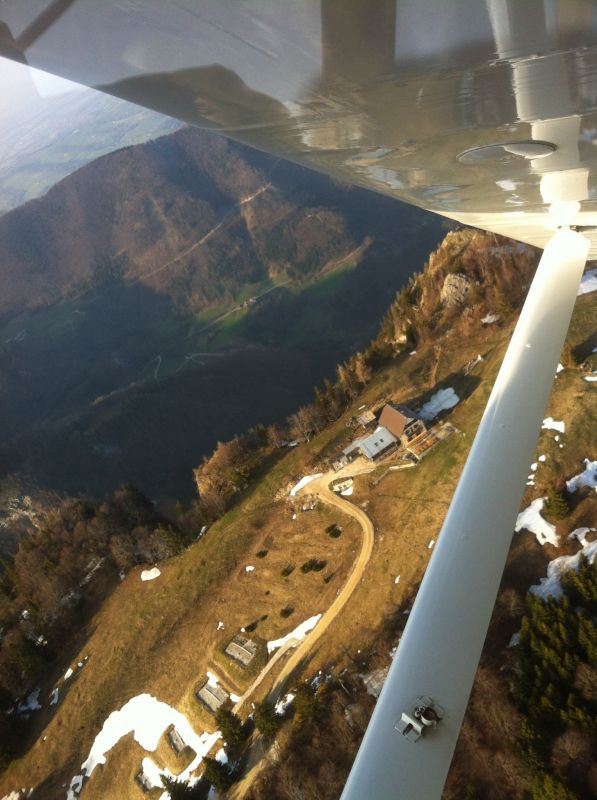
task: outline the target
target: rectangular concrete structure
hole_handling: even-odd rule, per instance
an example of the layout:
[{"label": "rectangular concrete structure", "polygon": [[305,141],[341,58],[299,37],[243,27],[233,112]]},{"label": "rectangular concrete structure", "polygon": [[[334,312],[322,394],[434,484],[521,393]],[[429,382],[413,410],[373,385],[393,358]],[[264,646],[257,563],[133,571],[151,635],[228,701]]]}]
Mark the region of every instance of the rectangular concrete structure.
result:
[{"label": "rectangular concrete structure", "polygon": [[196,692],[197,699],[205,705],[208,709],[214,713],[229,699],[229,695],[220,685],[213,685],[207,682]]},{"label": "rectangular concrete structure", "polygon": [[257,644],[251,640],[241,635],[236,635],[225,649],[225,653],[232,658],[240,662],[242,665],[247,666],[252,662],[257,652]]}]

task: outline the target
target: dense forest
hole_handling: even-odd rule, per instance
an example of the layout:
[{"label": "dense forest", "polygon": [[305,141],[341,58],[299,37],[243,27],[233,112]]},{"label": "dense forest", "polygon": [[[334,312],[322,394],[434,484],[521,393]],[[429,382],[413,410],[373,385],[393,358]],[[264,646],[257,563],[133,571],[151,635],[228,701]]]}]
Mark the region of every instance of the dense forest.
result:
[{"label": "dense forest", "polygon": [[194,537],[186,535],[155,513],[153,505],[133,487],[125,486],[118,490],[104,503],[96,503],[82,499],[68,499],[48,511],[43,521],[23,538],[13,558],[4,563],[0,578],[0,761],[11,759],[27,721],[13,710],[16,702],[36,683],[46,664],[53,662],[58,653],[68,652],[78,632],[87,622],[94,610],[123,574],[135,564],[150,564],[181,551]]}]

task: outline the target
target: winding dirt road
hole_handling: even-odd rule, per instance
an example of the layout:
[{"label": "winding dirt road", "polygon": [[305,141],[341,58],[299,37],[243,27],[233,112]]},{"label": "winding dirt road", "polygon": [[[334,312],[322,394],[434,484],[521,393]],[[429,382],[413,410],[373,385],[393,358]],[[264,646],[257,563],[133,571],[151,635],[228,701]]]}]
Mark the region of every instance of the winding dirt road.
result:
[{"label": "winding dirt road", "polygon": [[234,706],[234,712],[238,713],[246,701],[263,681],[272,669],[290,649],[295,650],[276,678],[272,691],[273,698],[278,699],[284,690],[285,683],[334,620],[348,601],[361,579],[372,552],[374,537],[374,528],[370,519],[360,508],[345,500],[328,488],[331,477],[329,473],[313,481],[298,494],[305,492],[317,495],[321,500],[357,520],[363,531],[363,538],[361,548],[347,580],[332,604],[322,616],[315,628],[296,647],[296,640],[291,640],[281,647]]}]

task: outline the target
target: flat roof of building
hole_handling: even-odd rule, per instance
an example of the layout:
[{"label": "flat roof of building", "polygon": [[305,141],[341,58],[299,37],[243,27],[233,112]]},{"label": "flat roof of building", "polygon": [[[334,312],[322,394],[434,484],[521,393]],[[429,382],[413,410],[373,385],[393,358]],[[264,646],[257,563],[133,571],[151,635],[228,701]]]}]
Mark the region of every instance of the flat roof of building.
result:
[{"label": "flat roof of building", "polygon": [[389,447],[397,442],[397,438],[384,427],[379,426],[373,433],[355,440],[350,446],[342,451],[346,456],[357,447],[366,458],[373,459]]}]

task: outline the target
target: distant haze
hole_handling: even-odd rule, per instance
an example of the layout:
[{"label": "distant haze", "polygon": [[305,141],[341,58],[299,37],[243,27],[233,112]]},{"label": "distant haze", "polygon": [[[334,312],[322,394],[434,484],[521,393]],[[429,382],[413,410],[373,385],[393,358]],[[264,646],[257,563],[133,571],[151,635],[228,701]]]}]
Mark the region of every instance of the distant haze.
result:
[{"label": "distant haze", "polygon": [[0,112],[3,116],[0,124],[5,125],[9,118],[4,117],[5,112],[9,113],[17,107],[21,110],[28,105],[33,106],[42,98],[83,89],[80,85],[19,63],[0,57]]},{"label": "distant haze", "polygon": [[176,130],[181,124],[176,120],[18,63],[0,57],[0,214],[42,195],[57,182],[93,159],[119,148],[146,141]]}]

